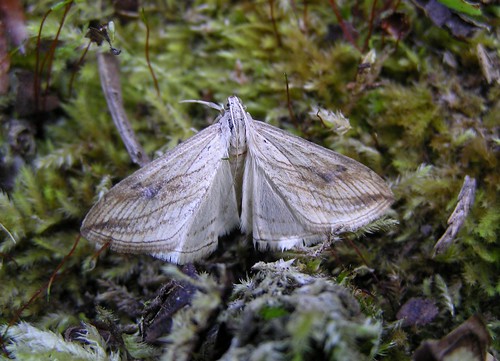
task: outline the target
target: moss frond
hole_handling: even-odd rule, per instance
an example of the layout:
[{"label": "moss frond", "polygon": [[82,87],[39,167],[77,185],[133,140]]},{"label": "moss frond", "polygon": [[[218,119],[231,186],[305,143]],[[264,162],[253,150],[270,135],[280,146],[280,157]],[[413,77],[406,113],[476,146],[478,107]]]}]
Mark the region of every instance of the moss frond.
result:
[{"label": "moss frond", "polygon": [[37,361],[51,359],[56,352],[57,357],[80,361],[92,360],[113,361],[120,361],[119,354],[111,353],[106,353],[106,343],[96,330],[92,325],[84,324],[84,330],[78,338],[81,343],[64,341],[63,337],[50,331],[39,329],[27,323],[23,322],[8,328],[7,337],[12,341],[6,345],[7,350],[10,354],[18,359]]},{"label": "moss frond", "polygon": [[[157,156],[213,122],[217,112],[194,104],[179,104],[182,99],[198,99],[221,103],[232,93],[242,98],[252,116],[357,159],[372,168],[391,184],[396,198],[391,216],[400,223],[383,219],[371,225],[360,250],[369,268],[346,242],[338,242],[321,253],[251,253],[229,259],[228,274],[247,281],[215,280],[213,264],[230,251],[223,249],[199,267],[201,278],[188,284],[200,289],[193,303],[177,314],[169,336],[183,357],[202,358],[209,354],[218,331],[232,341],[216,351],[227,359],[256,355],[292,359],[342,358],[340,349],[361,357],[404,361],[425,337],[440,339],[442,329],[451,328],[451,310],[458,321],[477,311],[484,313],[493,335],[493,350],[500,349],[497,299],[500,292],[499,206],[498,193],[500,86],[484,77],[477,47],[484,47],[498,69],[498,34],[478,29],[476,36],[459,41],[431,22],[409,2],[398,2],[397,14],[411,29],[398,38],[384,27],[392,10],[385,1],[336,2],[345,23],[357,31],[349,42],[329,2],[269,1],[149,1],[144,10],[150,31],[149,48],[150,62],[160,83],[157,96],[144,54],[145,28],[142,17],[124,17],[119,2],[72,2],[55,47],[48,91],[61,104],[54,111],[23,114],[16,100],[30,100],[33,85],[16,78],[18,72],[35,73],[36,53],[46,66],[40,73],[42,95],[49,79],[46,59],[68,2],[24,1],[28,38],[24,44],[26,54],[10,51],[9,79],[17,79],[1,98],[0,159],[0,285],[0,322],[7,323],[45,283],[61,261],[66,261],[51,284],[50,298],[43,293],[21,315],[38,328],[18,328],[64,347],[65,342],[44,328],[62,333],[66,328],[99,319],[99,303],[115,316],[107,324],[122,341],[118,348],[142,359],[154,358],[154,350],[143,349],[136,332],[141,307],[167,279],[189,281],[163,269],[162,262],[143,256],[106,251],[94,259],[95,247],[83,239],[70,257],[65,258],[77,238],[81,220],[98,197],[135,170],[108,113],[95,58],[96,44],[92,45],[82,64],[75,66],[87,43],[84,33],[90,19],[114,20],[117,28],[114,46],[123,50],[118,57],[124,104],[137,136],[149,155]],[[445,230],[465,175],[477,179],[476,200],[448,251],[433,258],[432,249]],[[421,297],[422,293],[443,306],[435,326],[405,328],[395,319],[399,306],[412,297]],[[312,107],[342,110],[353,128],[343,136],[334,135],[309,113]],[[90,353],[108,347],[87,325]],[[298,265],[272,263],[280,256],[297,257]],[[32,130],[15,133],[11,125],[20,120]],[[50,9],[38,48],[37,36],[43,15]],[[15,337],[28,360],[27,344],[34,341]],[[129,300],[136,305],[133,313],[124,306]],[[83,355],[90,354],[83,344],[76,344]],[[499,14],[489,11],[489,20],[496,22]],[[75,74],[71,95],[67,85]],[[332,282],[344,285],[342,292]]]}]

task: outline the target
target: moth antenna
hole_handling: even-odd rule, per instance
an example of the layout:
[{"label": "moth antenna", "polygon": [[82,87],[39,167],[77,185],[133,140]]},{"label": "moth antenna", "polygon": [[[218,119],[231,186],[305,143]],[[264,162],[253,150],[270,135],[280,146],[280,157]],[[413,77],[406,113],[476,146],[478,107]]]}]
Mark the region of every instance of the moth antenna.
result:
[{"label": "moth antenna", "polygon": [[221,113],[225,112],[224,111],[224,107],[223,105],[212,102],[210,102],[199,100],[195,100],[189,99],[187,100],[183,100],[179,102],[182,103],[196,103],[201,104],[213,109],[217,110]]}]

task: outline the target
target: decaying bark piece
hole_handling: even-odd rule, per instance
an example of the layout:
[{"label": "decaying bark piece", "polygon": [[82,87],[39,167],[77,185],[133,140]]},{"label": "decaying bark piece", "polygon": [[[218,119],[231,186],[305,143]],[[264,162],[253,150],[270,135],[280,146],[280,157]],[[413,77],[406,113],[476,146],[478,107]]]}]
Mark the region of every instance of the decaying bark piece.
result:
[{"label": "decaying bark piece", "polygon": [[143,166],[150,162],[150,159],[138,141],[133,131],[123,106],[119,75],[118,63],[114,55],[103,53],[98,53],[97,57],[98,61],[101,84],[108,106],[110,113],[131,158],[134,163]]},{"label": "decaying bark piece", "polygon": [[478,315],[474,315],[439,341],[431,340],[424,341],[416,351],[413,357],[413,361],[434,361],[455,360],[482,361],[491,360],[487,351],[490,344],[490,336],[483,320]]},{"label": "decaying bark piece", "polygon": [[468,176],[465,176],[464,182],[461,190],[458,196],[458,202],[453,212],[448,220],[448,227],[443,236],[439,239],[434,248],[434,256],[443,252],[450,247],[452,243],[465,220],[474,202],[476,187],[476,180]]}]

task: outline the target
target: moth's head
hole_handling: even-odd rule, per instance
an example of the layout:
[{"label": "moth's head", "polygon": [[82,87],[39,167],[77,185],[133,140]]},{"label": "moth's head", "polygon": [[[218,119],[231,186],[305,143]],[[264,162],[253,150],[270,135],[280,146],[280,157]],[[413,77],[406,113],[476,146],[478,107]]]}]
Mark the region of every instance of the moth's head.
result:
[{"label": "moth's head", "polygon": [[228,98],[227,103],[225,109],[227,111],[236,110],[234,109],[239,109],[244,113],[246,112],[246,108],[238,97],[234,95],[233,95],[229,97]]}]

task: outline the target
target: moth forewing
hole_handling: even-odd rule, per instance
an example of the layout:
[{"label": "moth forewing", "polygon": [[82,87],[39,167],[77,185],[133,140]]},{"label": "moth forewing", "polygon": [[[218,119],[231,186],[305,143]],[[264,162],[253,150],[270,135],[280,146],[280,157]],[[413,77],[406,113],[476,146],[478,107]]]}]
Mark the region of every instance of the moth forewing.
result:
[{"label": "moth forewing", "polygon": [[335,233],[354,230],[381,216],[393,201],[392,193],[384,181],[370,169],[351,159],[269,125],[252,119],[238,98],[228,97],[228,105],[216,124],[208,127],[114,186],[89,212],[82,225],[81,233],[88,239],[101,244],[111,242],[111,248],[121,252],[144,253],[175,263],[185,263],[195,261],[211,253],[217,246],[218,237],[239,226],[244,233],[253,233],[254,243],[260,248],[284,249],[326,241]]},{"label": "moth forewing", "polygon": [[253,209],[243,209],[243,220],[248,223],[248,218],[252,217],[254,242],[262,248],[283,249],[325,241],[333,234],[341,232],[354,230],[381,216],[393,201],[392,193],[384,181],[370,169],[356,161],[264,123],[255,121],[252,125],[248,141],[249,152],[244,184],[253,185],[252,202],[244,200],[244,204],[250,205]]},{"label": "moth forewing", "polygon": [[[165,260],[177,263],[184,263],[201,258],[214,250],[217,245],[217,237],[236,227],[239,220],[231,173],[227,161],[222,161],[223,157],[228,157],[226,143],[219,122],[207,128],[139,170],[116,185],[91,209],[82,224],[81,233],[87,239],[102,244],[111,242],[111,248],[120,252],[141,253],[148,253]],[[224,185],[224,193],[219,189]]]}]

